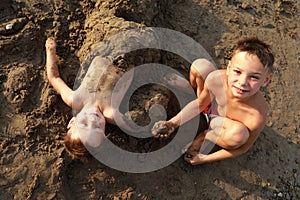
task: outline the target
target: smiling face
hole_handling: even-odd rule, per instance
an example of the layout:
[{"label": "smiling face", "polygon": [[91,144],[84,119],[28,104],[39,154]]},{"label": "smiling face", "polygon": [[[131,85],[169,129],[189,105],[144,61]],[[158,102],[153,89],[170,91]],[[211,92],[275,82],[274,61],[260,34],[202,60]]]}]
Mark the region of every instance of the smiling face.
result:
[{"label": "smiling face", "polygon": [[256,55],[245,52],[237,52],[233,57],[227,68],[228,86],[232,94],[236,98],[242,99],[246,99],[252,96],[258,92],[260,88],[266,86],[269,82],[271,78],[271,74],[266,72],[267,71],[259,59]]},{"label": "smiling face", "polygon": [[68,134],[71,134],[71,138],[74,139],[79,139],[81,140],[83,144],[87,144],[92,147],[96,147],[100,145],[102,140],[104,136],[105,128],[105,119],[104,117],[97,107],[92,105],[87,105],[82,108],[82,109],[77,115],[77,116],[72,118],[69,123],[68,127],[69,129]]}]

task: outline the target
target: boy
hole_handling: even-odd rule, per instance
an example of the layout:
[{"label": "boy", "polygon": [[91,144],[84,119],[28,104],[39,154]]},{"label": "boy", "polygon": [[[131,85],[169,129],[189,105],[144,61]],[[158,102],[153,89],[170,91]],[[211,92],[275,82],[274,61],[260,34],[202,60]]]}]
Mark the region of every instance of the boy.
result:
[{"label": "boy", "polygon": [[[263,42],[256,38],[249,38],[238,42],[231,59],[226,69],[216,70],[210,72],[207,76],[202,78],[202,83],[197,85],[197,99],[186,105],[178,114],[168,121],[159,121],[153,126],[152,133],[155,137],[168,137],[177,127],[193,118],[209,106],[208,113],[209,125],[209,129],[205,131],[195,139],[190,147],[188,148],[184,157],[186,161],[193,165],[206,163],[235,157],[247,152],[256,140],[263,129],[266,122],[267,110],[267,104],[262,93],[260,92],[260,88],[265,86],[270,82],[272,75],[274,61],[274,57],[269,46]],[[208,154],[206,145],[210,143],[217,144],[220,148],[215,152]],[[195,77],[201,77],[200,73],[196,71],[190,73]]]},{"label": "boy", "polygon": [[[74,91],[66,85],[66,83],[61,79],[56,61],[56,41],[52,38],[48,38],[45,45],[46,49],[46,68],[48,80],[54,88],[61,96],[63,101],[74,110],[77,112],[77,115],[71,119],[68,125],[68,131],[65,137],[65,147],[67,151],[72,158],[78,158],[82,160],[85,160],[91,156],[85,146],[98,147],[101,143],[104,136],[106,122],[113,124],[116,124],[116,119],[119,125],[127,130],[132,131],[123,119],[123,114],[121,114],[117,108],[112,107],[111,102],[112,92],[116,83],[122,75],[122,72],[117,72],[111,61],[108,59],[97,56],[93,59],[85,76],[79,88]],[[122,99],[126,92],[131,82],[131,78],[129,81],[122,85],[116,96],[117,99]]]}]

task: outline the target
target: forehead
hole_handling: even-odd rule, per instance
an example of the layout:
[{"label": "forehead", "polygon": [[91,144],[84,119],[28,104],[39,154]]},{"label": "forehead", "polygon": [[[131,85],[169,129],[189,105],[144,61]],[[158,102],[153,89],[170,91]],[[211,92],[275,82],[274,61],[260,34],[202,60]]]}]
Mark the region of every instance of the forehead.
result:
[{"label": "forehead", "polygon": [[265,68],[258,57],[255,54],[251,54],[247,52],[238,52],[232,57],[231,61],[231,65],[235,67],[242,68],[240,69],[254,70],[263,71],[267,70]]}]

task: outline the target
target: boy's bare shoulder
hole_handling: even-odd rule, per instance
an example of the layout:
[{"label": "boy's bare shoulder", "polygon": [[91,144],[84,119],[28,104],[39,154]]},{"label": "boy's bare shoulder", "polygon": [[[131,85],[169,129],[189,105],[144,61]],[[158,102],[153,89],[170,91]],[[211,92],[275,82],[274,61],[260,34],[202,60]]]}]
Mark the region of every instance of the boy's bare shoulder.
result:
[{"label": "boy's bare shoulder", "polygon": [[226,75],[226,70],[222,69],[218,70],[215,70],[208,74],[207,79],[219,78],[225,75]]},{"label": "boy's bare shoulder", "polygon": [[259,111],[260,111],[260,113],[266,117],[268,110],[268,105],[266,100],[263,94],[261,94],[263,93],[259,91],[256,95],[255,105],[254,107]]},{"label": "boy's bare shoulder", "polygon": [[[222,70],[224,69],[220,70],[217,70],[213,71],[210,73],[208,75],[205,81],[208,84],[215,84],[219,82],[220,83],[222,83],[222,79],[223,81],[226,75],[226,70]],[[221,81],[216,81],[219,80]]]}]

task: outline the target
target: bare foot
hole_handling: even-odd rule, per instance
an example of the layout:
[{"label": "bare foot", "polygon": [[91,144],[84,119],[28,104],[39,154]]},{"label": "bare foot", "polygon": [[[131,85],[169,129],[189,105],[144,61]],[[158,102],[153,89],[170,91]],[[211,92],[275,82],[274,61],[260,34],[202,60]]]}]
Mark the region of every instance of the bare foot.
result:
[{"label": "bare foot", "polygon": [[173,124],[169,122],[164,121],[160,121],[155,123],[152,129],[152,135],[156,138],[166,138],[170,136],[171,134],[175,129],[175,128],[174,124]]}]

